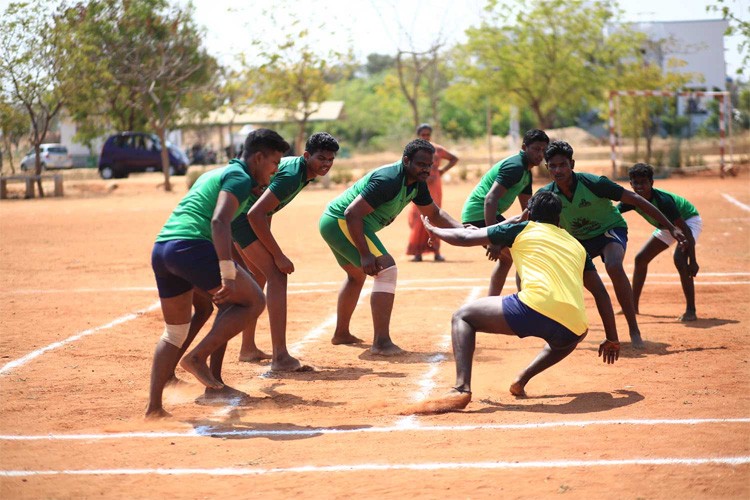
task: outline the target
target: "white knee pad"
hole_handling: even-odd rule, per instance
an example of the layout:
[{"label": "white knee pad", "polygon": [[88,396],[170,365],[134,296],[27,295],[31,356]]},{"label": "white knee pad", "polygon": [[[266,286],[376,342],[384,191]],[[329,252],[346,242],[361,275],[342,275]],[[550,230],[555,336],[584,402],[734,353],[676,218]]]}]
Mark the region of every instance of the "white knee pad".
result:
[{"label": "white knee pad", "polygon": [[380,271],[374,278],[372,293],[378,292],[394,294],[395,295],[398,271],[397,270],[397,266],[394,265]]},{"label": "white knee pad", "polygon": [[172,325],[166,324],[164,332],[160,339],[179,348],[182,347],[188,335],[190,323],[179,325]]}]

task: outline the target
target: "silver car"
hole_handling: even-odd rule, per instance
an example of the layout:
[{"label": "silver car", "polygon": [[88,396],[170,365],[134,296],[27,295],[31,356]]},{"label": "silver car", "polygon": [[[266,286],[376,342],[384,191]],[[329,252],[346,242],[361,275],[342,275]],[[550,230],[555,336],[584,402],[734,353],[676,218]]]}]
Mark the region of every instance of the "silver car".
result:
[{"label": "silver car", "polygon": [[[64,145],[55,143],[40,144],[40,158],[42,169],[73,168],[73,163],[72,156]],[[20,166],[23,171],[29,170],[33,170],[35,166],[35,151],[33,147],[21,161]]]}]

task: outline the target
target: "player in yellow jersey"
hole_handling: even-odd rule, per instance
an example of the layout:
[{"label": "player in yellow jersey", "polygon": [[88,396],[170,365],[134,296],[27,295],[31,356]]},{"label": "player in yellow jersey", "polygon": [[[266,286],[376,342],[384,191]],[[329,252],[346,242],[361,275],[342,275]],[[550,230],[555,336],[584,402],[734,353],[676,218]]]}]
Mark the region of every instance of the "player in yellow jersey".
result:
[{"label": "player in yellow jersey", "polygon": [[471,401],[471,375],[476,331],[522,337],[532,336],[544,339],[547,343],[540,353],[510,386],[510,393],[518,397],[525,397],[525,387],[531,378],[567,357],[587,334],[588,326],[583,295],[584,286],[592,292],[604,324],[606,339],[599,347],[599,354],[606,363],[613,363],[619,358],[619,343],[610,299],[592,262],[581,244],[559,225],[561,200],[552,192],[537,192],[528,203],[529,220],[518,223],[497,224],[486,228],[438,228],[433,226],[427,218],[422,218],[428,231],[450,244],[460,246],[474,246],[492,244],[509,247],[521,281],[521,291],[513,295],[484,297],[461,307],[452,317],[452,341],[457,374],[455,387],[446,396],[426,402],[419,412],[430,413],[463,409]]}]

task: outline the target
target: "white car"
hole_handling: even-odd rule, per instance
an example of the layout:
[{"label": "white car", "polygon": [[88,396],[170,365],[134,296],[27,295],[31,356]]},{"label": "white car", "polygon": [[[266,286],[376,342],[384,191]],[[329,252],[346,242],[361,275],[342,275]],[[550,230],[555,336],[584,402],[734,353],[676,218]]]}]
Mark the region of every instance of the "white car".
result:
[{"label": "white car", "polygon": [[[73,163],[72,156],[64,145],[54,143],[40,144],[40,158],[42,169],[73,168]],[[21,161],[20,166],[23,171],[29,170],[33,170],[35,166],[35,151],[33,147]]]}]

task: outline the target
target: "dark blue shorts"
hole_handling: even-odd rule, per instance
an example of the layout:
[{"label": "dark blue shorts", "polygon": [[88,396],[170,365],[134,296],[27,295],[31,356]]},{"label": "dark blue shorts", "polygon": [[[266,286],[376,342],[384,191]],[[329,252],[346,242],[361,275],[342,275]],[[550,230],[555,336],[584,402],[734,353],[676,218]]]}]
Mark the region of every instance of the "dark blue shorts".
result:
[{"label": "dark blue shorts", "polygon": [[190,290],[195,286],[206,291],[221,287],[221,280],[218,259],[213,243],[206,240],[172,240],[168,241],[155,243],[152,252],[152,265],[160,298],[168,298],[180,295]]},{"label": "dark blue shorts", "polygon": [[[484,220],[478,220],[476,221],[463,222],[461,223],[465,226],[470,225],[478,228],[482,228],[487,227]],[[496,222],[498,223],[503,221],[507,218],[501,215],[496,215]]]},{"label": "dark blue shorts", "polygon": [[621,245],[626,251],[628,238],[628,231],[626,227],[619,227],[608,230],[603,234],[593,238],[579,241],[592,259],[600,255],[604,261],[602,253],[605,246],[611,243],[615,243]]},{"label": "dark blue shorts", "polygon": [[564,349],[577,344],[582,340],[583,336],[578,336],[561,324],[527,306],[519,299],[517,294],[502,297],[503,317],[516,335],[521,338],[532,336],[544,339],[552,349]]}]

